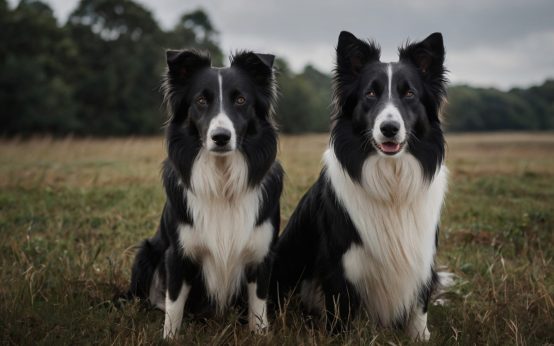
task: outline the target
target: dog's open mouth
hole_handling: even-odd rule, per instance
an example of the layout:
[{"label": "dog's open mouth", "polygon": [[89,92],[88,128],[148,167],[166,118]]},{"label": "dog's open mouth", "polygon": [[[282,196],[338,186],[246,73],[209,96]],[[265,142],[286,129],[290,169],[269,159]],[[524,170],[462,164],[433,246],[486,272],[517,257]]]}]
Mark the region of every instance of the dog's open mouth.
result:
[{"label": "dog's open mouth", "polygon": [[373,142],[374,146],[380,150],[382,152],[387,155],[392,155],[396,154],[401,151],[405,144],[405,142],[399,143],[390,141],[381,143],[379,144],[374,141]]}]

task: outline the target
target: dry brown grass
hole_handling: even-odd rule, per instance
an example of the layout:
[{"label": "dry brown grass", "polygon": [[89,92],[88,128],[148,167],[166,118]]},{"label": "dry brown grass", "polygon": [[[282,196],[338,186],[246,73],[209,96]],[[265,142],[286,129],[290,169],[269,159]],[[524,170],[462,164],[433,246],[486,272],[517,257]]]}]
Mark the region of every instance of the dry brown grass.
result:
[{"label": "dry brown grass", "polygon": [[[157,311],[143,311],[136,303],[117,310],[109,302],[114,293],[123,290],[128,280],[133,245],[154,232],[164,199],[159,173],[164,154],[163,138],[95,139],[43,139],[0,141],[0,264],[0,327],[2,344],[58,343],[143,344],[159,343],[163,315]],[[441,298],[449,304],[433,306],[430,314],[431,344],[550,344],[554,342],[554,283],[552,259],[554,255],[554,133],[514,134],[468,134],[448,136],[448,164],[451,172],[450,189],[443,218],[438,262],[458,275],[457,284]],[[377,330],[362,318],[350,333],[338,336],[328,336],[318,328],[313,329],[293,310],[275,317],[269,336],[253,336],[231,315],[222,320],[202,322],[186,321],[179,341],[183,343],[283,344],[362,344],[407,343],[403,335],[389,330]],[[327,145],[327,135],[282,136],[279,155],[287,174],[282,204],[282,218],[285,223],[301,196],[319,175],[321,155]]]}]

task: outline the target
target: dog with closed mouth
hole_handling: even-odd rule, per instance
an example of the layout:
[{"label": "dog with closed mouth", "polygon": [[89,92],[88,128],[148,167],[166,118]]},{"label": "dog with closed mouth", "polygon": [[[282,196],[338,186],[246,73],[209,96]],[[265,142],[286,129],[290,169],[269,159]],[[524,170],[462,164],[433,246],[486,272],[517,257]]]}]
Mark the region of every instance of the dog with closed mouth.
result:
[{"label": "dog with closed mouth", "polygon": [[283,170],[276,160],[277,134],[273,119],[273,112],[276,94],[273,67],[274,55],[240,52],[231,57],[231,65],[226,68],[212,67],[209,56],[193,50],[178,51],[167,51],[167,73],[163,89],[170,116],[166,127],[167,157],[163,165],[162,175],[166,198],[159,227],[155,235],[142,243],[134,261],[129,295],[138,297],[165,311],[163,338],[175,337],[181,325],[184,312],[209,315],[221,313],[231,305],[247,306],[249,328],[260,333],[268,326],[266,302],[272,259],[272,250],[277,238],[280,219],[279,201],[282,189]]},{"label": "dog with closed mouth", "polygon": [[336,51],[336,68],[334,72],[334,114],[329,147],[323,157],[324,166],[318,180],[302,198],[277,244],[274,272],[274,280],[282,297],[295,288],[304,303],[310,310],[326,312],[327,326],[333,330],[343,330],[346,322],[363,311],[380,326],[403,327],[413,339],[427,340],[430,336],[427,326],[427,309],[430,297],[438,281],[434,261],[437,245],[439,220],[447,185],[447,170],[444,164],[445,144],[439,115],[446,96],[445,53],[441,33],[435,33],[420,42],[408,44],[399,48],[399,62],[386,63],[380,62],[380,50],[374,43],[361,40],[348,32],[341,32]]}]

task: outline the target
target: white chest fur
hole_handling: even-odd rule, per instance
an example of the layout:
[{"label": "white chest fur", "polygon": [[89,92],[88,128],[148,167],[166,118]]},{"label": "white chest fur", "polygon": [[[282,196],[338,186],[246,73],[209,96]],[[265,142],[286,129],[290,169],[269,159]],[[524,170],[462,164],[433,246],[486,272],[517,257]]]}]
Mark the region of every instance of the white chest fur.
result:
[{"label": "white chest fur", "polygon": [[219,309],[223,309],[238,291],[244,279],[244,268],[247,264],[261,262],[268,251],[273,235],[273,226],[268,222],[255,226],[260,200],[261,190],[249,188],[247,182],[247,166],[242,155],[238,153],[224,157],[217,157],[201,152],[194,165],[191,177],[192,190],[185,190],[188,208],[193,220],[193,225],[179,225],[179,240],[184,253],[201,263],[204,281],[209,294],[215,301]]},{"label": "white chest fur", "polygon": [[353,245],[343,256],[342,261],[347,279],[355,286],[363,300],[369,314],[382,324],[388,325],[405,312],[409,313],[417,298],[418,288],[428,280],[435,253],[435,234],[447,185],[447,169],[443,165],[430,183],[424,182],[421,168],[418,162],[413,156],[406,154],[399,158],[389,158],[375,155],[369,158],[363,166],[361,184],[354,182],[338,162],[333,150],[329,148],[324,157],[327,169],[327,175],[341,204],[345,207],[362,240],[362,245]]}]

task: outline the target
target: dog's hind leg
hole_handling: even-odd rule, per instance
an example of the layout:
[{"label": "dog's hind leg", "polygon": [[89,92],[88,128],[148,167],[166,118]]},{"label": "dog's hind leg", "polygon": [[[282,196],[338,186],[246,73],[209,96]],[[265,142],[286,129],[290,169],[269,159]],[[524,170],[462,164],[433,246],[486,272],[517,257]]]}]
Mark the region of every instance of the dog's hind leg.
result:
[{"label": "dog's hind leg", "polygon": [[163,311],[165,311],[165,268],[162,262],[162,266],[159,266],[154,273],[151,283],[149,291],[149,295],[148,297],[150,304]]},{"label": "dog's hind leg", "polygon": [[[153,238],[145,240],[141,245],[133,263],[130,286],[127,294],[127,298],[137,297],[141,299],[146,299],[151,297],[151,290],[155,281],[158,277],[163,276],[163,269],[159,270],[164,267],[163,259],[166,246],[158,230],[158,232]],[[153,302],[151,300],[152,305],[158,305]]]}]

